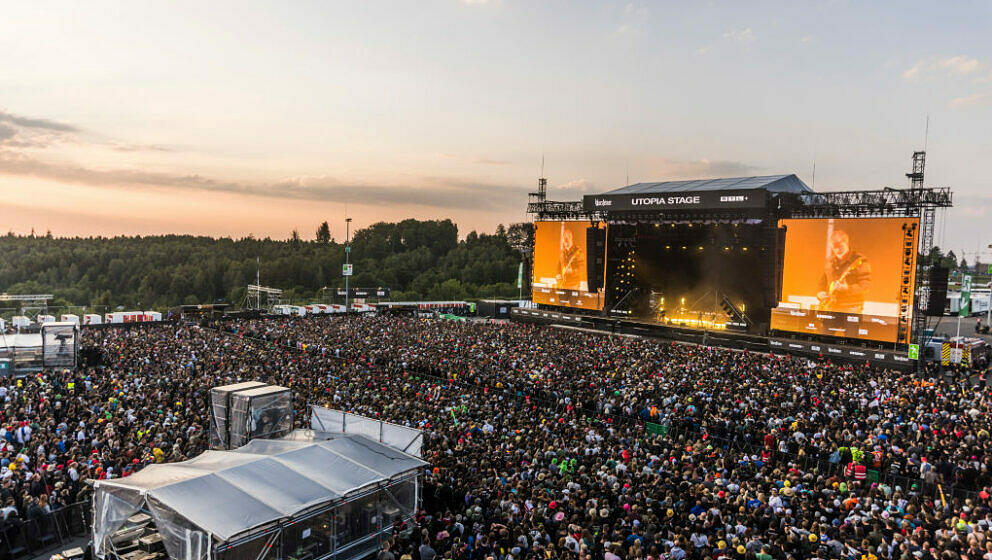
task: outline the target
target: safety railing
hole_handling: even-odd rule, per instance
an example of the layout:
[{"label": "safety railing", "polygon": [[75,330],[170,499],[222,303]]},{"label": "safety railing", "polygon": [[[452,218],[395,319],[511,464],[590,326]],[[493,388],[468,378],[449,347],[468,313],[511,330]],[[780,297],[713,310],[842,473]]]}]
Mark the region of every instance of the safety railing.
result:
[{"label": "safety railing", "polygon": [[27,520],[11,519],[0,521],[0,560],[16,560],[35,556],[46,550],[56,551],[57,547],[89,534],[91,525],[91,511],[88,502],[79,502],[61,508],[39,517]]}]

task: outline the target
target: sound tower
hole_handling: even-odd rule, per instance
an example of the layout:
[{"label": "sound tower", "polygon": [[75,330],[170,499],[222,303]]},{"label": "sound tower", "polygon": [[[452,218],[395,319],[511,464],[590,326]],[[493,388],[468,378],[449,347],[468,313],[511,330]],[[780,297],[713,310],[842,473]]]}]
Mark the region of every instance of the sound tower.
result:
[{"label": "sound tower", "polygon": [[603,277],[605,261],[606,247],[606,230],[596,227],[588,227],[586,231],[587,265],[587,284],[589,292],[594,292],[603,286]]},{"label": "sound tower", "polygon": [[943,315],[946,303],[949,271],[948,267],[938,266],[932,266],[929,272],[929,295],[926,306],[926,315],[932,317],[938,317]]}]

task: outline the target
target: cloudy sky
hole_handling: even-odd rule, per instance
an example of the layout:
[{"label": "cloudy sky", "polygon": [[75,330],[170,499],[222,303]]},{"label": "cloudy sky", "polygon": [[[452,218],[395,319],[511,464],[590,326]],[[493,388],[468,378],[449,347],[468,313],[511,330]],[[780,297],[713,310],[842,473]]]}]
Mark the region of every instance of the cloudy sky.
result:
[{"label": "cloudy sky", "polygon": [[360,227],[382,219],[453,217],[464,232],[525,219],[526,193],[537,183],[543,153],[553,197],[566,200],[639,181],[795,172],[809,184],[815,158],[817,191],[904,185],[912,151],[923,146],[926,115],[930,116],[927,183],[954,188],[956,205],[938,226],[938,242],[968,252],[992,242],[987,222],[992,213],[992,132],[992,4],[985,1],[946,3],[922,2],[578,2],[499,0],[421,0],[414,2],[238,2],[9,2],[0,18],[0,224],[19,233],[50,230],[56,235],[182,232],[287,237],[294,227],[308,237],[324,218],[340,239],[346,214]]}]

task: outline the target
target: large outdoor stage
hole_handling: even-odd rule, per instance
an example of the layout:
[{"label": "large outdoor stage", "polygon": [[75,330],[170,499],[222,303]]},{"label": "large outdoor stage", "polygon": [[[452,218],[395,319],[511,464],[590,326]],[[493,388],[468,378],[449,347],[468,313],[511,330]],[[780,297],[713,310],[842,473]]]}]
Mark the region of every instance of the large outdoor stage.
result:
[{"label": "large outdoor stage", "polygon": [[540,310],[514,314],[516,319],[548,320],[553,313],[564,324],[579,322],[592,329],[616,329],[690,341],[735,346],[880,360],[904,365],[924,336],[928,263],[916,259],[932,247],[936,209],[951,206],[950,188],[923,188],[923,153],[914,154],[911,188],[816,193],[795,175],[638,183],[571,202],[546,201],[546,180],[531,197],[528,211],[536,216],[531,295]]}]

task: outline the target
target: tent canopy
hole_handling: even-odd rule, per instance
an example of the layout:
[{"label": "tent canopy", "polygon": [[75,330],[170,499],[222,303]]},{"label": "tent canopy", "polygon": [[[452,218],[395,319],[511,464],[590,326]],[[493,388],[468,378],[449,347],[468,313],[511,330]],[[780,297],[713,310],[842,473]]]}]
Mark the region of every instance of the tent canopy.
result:
[{"label": "tent canopy", "polygon": [[394,478],[426,465],[423,461],[358,434],[331,434],[298,429],[286,439],[272,440],[257,439],[234,451],[208,451],[193,459],[179,463],[151,465],[131,477],[97,481],[96,488],[133,504],[147,500],[157,507],[165,507],[222,541],[228,541],[240,534],[281,519],[294,517],[312,507],[346,497],[350,493]]},{"label": "tent canopy", "polygon": [[813,192],[810,188],[794,174],[781,175],[710,179],[637,183],[616,189],[603,194],[646,194],[707,191],[763,189],[774,193],[785,192],[794,193]]}]

